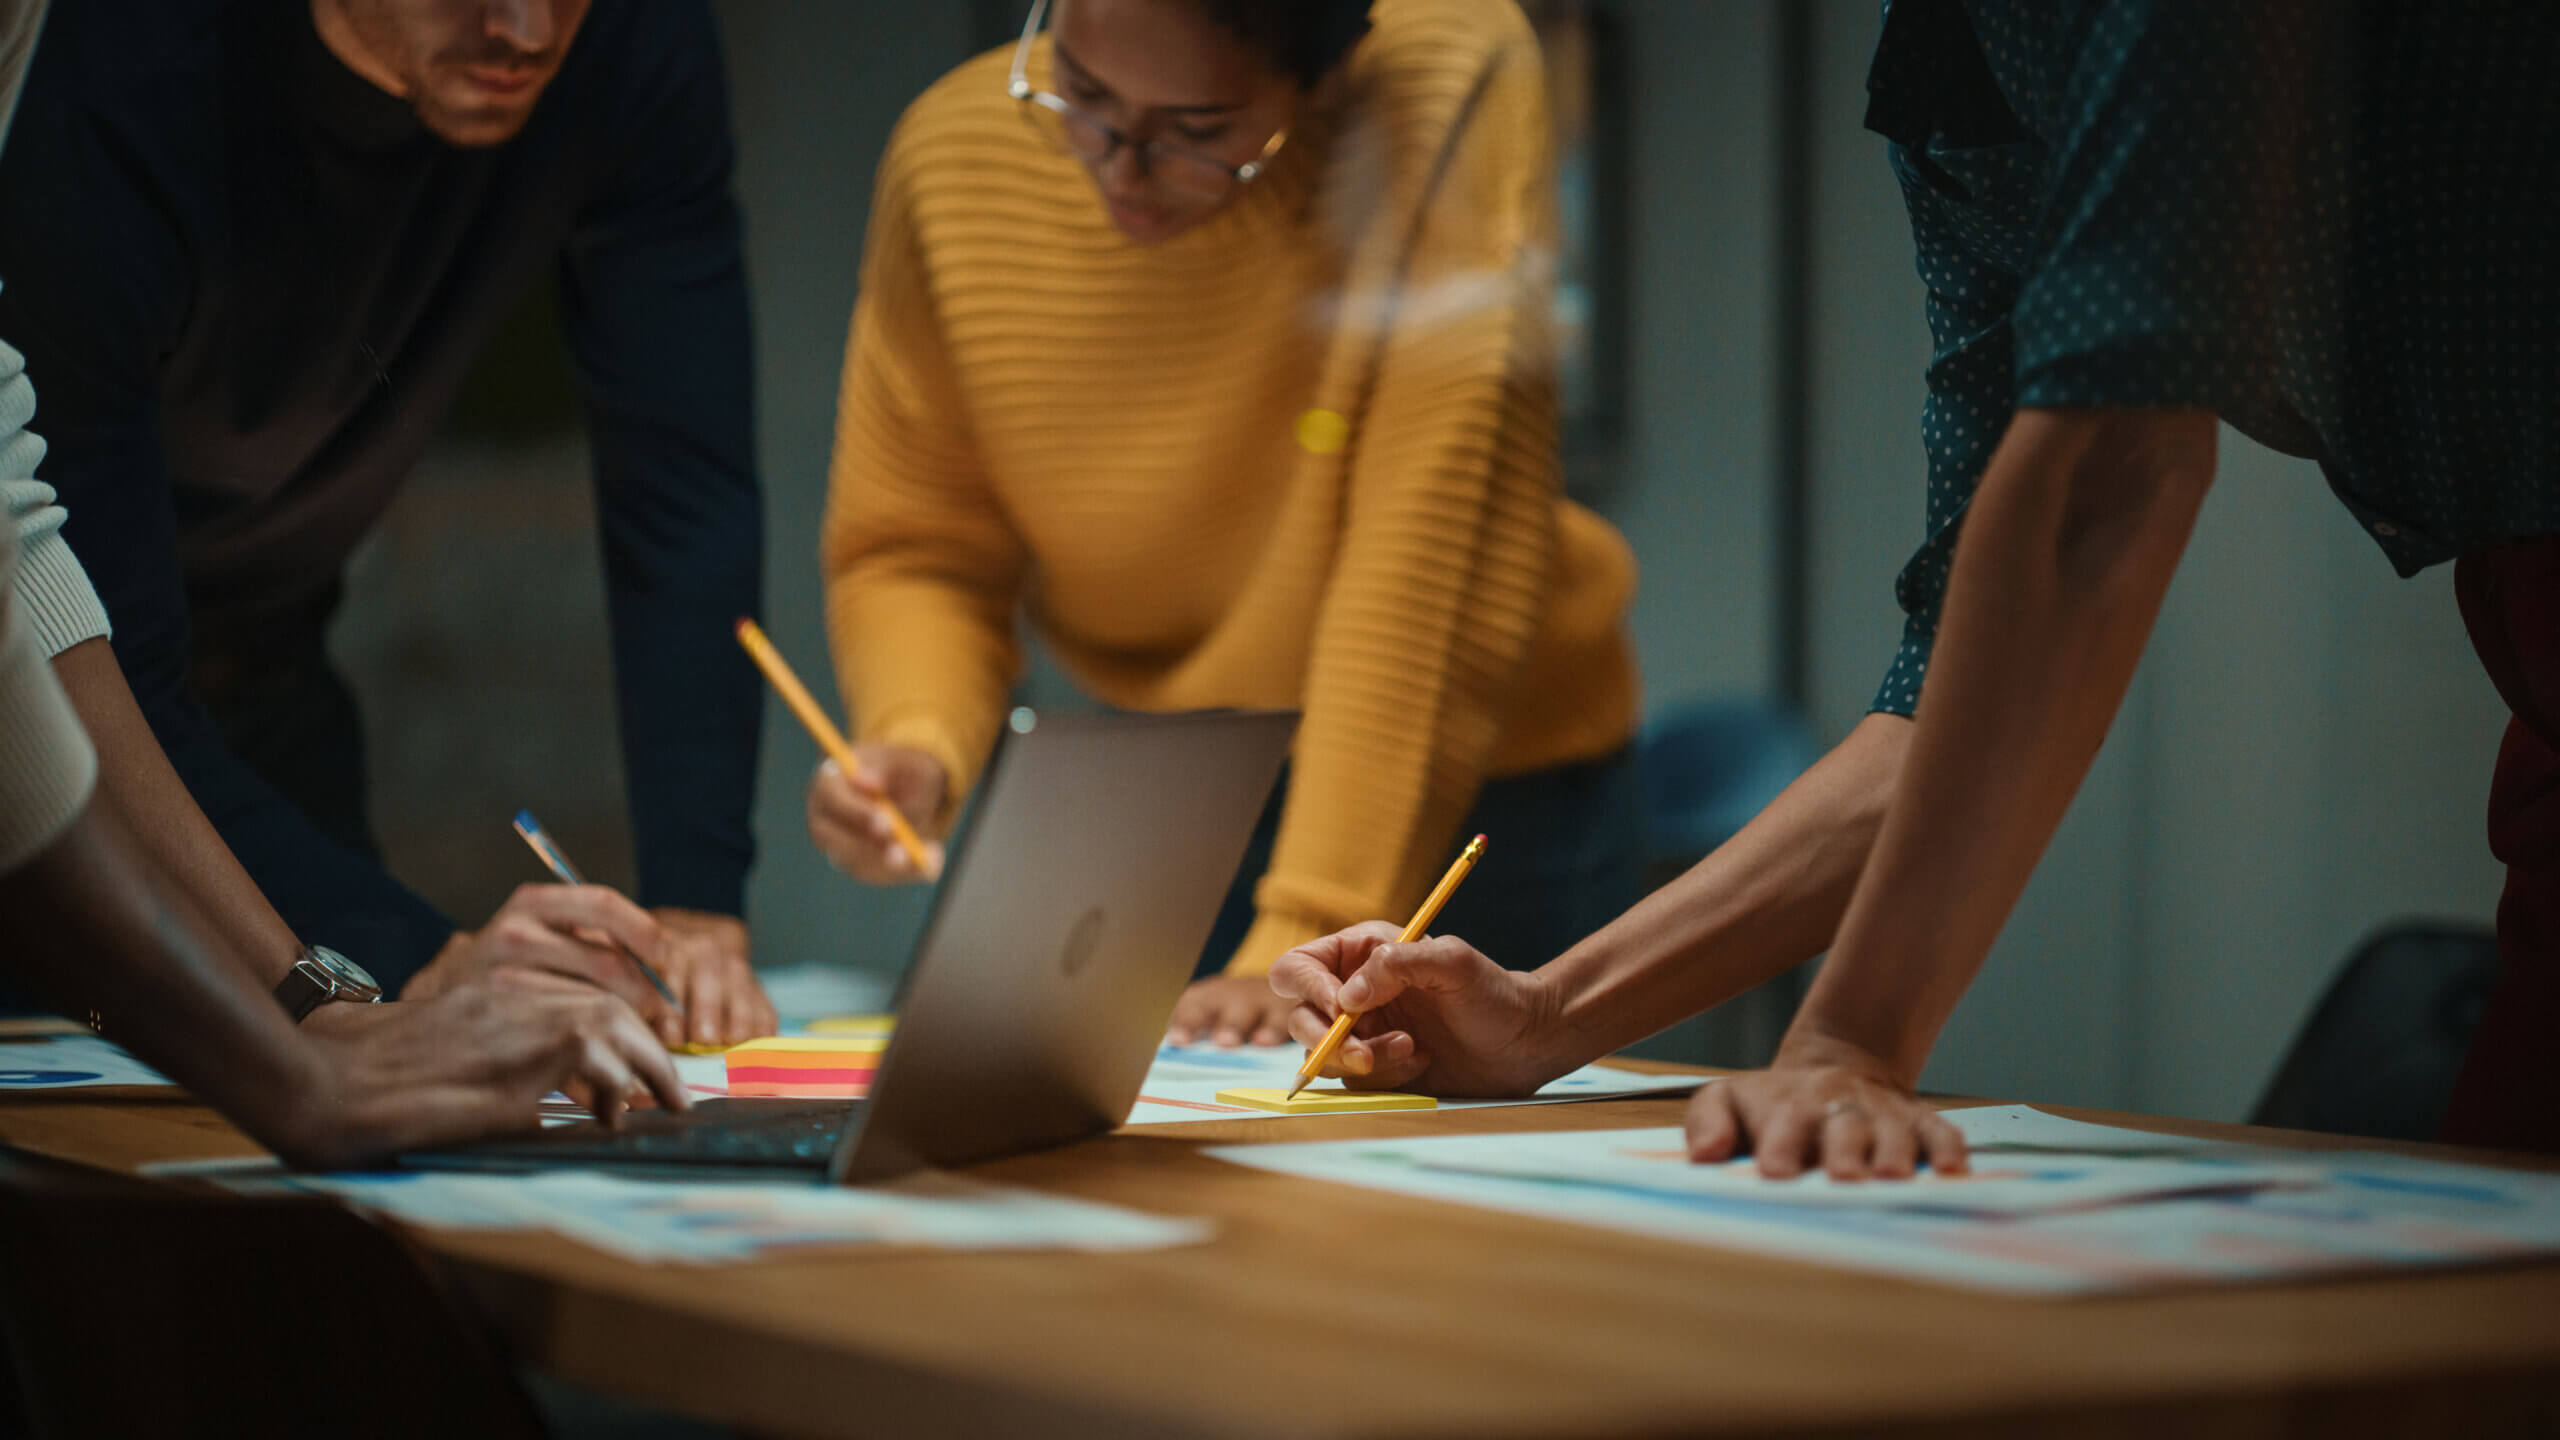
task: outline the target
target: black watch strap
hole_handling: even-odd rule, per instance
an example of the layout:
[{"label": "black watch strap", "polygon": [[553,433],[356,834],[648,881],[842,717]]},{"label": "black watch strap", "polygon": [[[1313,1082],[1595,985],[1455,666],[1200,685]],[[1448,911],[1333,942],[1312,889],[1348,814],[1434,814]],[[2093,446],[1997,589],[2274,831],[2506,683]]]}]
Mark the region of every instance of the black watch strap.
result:
[{"label": "black watch strap", "polygon": [[324,1003],[339,1000],[371,1004],[382,999],[382,989],[365,970],[333,951],[319,946],[307,946],[272,992],[296,1024]]},{"label": "black watch strap", "polygon": [[307,958],[297,958],[295,965],[275,987],[274,994],[292,1020],[298,1024],[313,1011],[333,997],[336,988],[323,970]]}]

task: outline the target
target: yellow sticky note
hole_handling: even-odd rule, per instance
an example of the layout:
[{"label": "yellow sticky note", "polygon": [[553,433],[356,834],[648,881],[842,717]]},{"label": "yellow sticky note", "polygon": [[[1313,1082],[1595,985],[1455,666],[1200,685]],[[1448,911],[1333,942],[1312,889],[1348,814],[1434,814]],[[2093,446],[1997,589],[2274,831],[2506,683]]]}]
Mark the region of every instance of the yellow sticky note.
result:
[{"label": "yellow sticky note", "polygon": [[670,1047],[671,1053],[687,1055],[715,1055],[724,1053],[730,1048],[727,1044],[708,1042],[684,1042]]},{"label": "yellow sticky note", "polygon": [[808,1034],[824,1036],[887,1036],[894,1027],[895,1019],[894,1015],[848,1015],[828,1017],[812,1020],[805,1027]]},{"label": "yellow sticky note", "polygon": [[1257,1088],[1236,1088],[1219,1091],[1216,1097],[1220,1102],[1287,1114],[1318,1114],[1435,1109],[1437,1101],[1432,1097],[1394,1092],[1354,1092],[1337,1088],[1304,1090],[1292,1100],[1285,1089]]}]

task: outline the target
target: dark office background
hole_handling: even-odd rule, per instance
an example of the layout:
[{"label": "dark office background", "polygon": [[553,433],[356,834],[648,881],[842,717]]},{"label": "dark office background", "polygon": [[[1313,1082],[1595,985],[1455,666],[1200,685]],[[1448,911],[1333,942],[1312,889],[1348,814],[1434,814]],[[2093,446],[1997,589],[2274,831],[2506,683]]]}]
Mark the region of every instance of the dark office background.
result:
[{"label": "dark office background", "polygon": [[[2479,816],[2502,709],[2469,656],[2442,571],[2402,583],[2328,497],[2314,469],[2226,435],[2223,475],[2116,734],[1927,1078],[1945,1088],[2222,1117],[2245,1111],[2325,977],[2358,937],[2396,915],[2487,916],[2496,892]],[[1622,129],[1596,157],[1622,219],[1595,274],[1625,300],[1599,432],[1577,438],[1577,485],[1629,533],[1645,569],[1635,622],[1652,714],[1714,695],[1798,701],[1826,743],[1857,722],[1898,634],[1890,581],[1917,535],[1921,489],[1917,418],[1926,339],[1905,224],[1876,139],[1859,129],[1873,0],[1594,0],[1617,45]],[[601,879],[629,876],[584,447],[539,305],[484,365],[470,400],[359,564],[337,643],[367,700],[379,820],[396,869],[468,922],[538,872],[505,820],[532,805]],[[1016,34],[1026,5],[802,5],[724,0],[755,297],[772,633],[828,694],[813,540],[873,159],[904,102],[960,57]],[[865,892],[833,875],[806,845],[799,799],[813,747],[777,707],[768,718],[753,915],[764,958],[895,969],[923,912],[920,894]]]}]

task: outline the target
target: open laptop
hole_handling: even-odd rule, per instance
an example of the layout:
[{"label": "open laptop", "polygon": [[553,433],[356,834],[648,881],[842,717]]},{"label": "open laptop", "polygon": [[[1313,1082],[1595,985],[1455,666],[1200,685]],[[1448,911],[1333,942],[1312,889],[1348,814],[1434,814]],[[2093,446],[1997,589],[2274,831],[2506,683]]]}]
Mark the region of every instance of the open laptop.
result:
[{"label": "open laptop", "polygon": [[641,1110],[610,1130],[592,1121],[401,1156],[409,1167],[481,1170],[581,1167],[821,1171],[841,1184],[884,1179],[921,1168],[957,1166],[1081,1140],[1117,1126],[1128,1114],[1277,777],[1297,723],[1294,712],[1043,715],[1016,709],[987,774],[971,830],[942,887],[909,972],[896,1026],[865,1101],[705,1100],[687,1114]]}]

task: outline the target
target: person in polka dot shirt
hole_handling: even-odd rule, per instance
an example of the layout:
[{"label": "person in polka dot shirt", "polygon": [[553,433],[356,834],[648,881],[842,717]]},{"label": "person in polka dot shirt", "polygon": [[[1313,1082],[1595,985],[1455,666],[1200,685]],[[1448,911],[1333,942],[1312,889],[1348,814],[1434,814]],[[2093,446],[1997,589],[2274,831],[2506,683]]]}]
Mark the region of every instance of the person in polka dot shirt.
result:
[{"label": "person in polka dot shirt", "polygon": [[2403,576],[2452,560],[2466,622],[2514,717],[2496,764],[2489,839],[2510,872],[2499,918],[2504,970],[2445,1126],[2447,1139],[2560,1151],[2560,814],[2560,209],[2551,184],[2560,138],[2560,7],[2544,5],[2092,0],[1888,0],[1868,111],[1906,198],[1935,346],[1926,377],[1927,538],[1897,580],[1905,635],[1866,722],[1717,856],[1541,972],[1502,978],[1461,939],[1391,947],[1360,931],[1316,941],[1274,967],[1274,987],[1301,999],[1292,1032],[1310,1039],[1339,1003],[1364,1012],[1354,1082],[1465,1093],[1527,1086],[1829,948],[1829,958],[1770,1069],[1703,1089],[1689,1114],[1692,1153],[1710,1160],[1750,1147],[1770,1174],[1910,1175],[1919,1159],[1960,1166],[1963,1142],[1912,1094],[1932,1043],[2001,928],[2112,722],[2215,471],[2217,421],[2320,464],[2333,490]]}]

